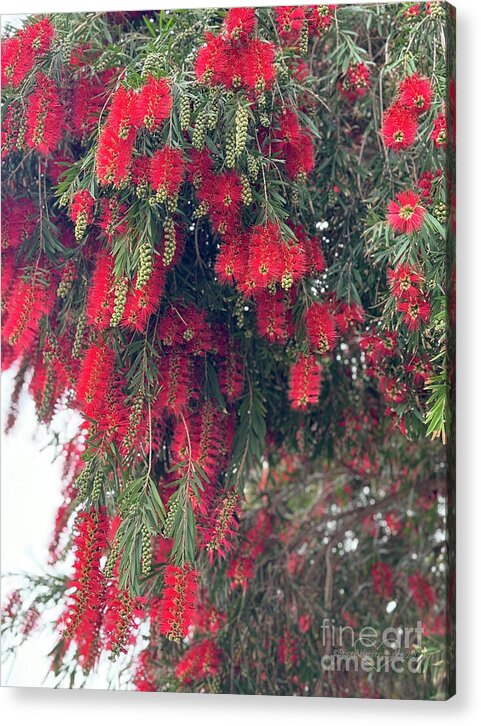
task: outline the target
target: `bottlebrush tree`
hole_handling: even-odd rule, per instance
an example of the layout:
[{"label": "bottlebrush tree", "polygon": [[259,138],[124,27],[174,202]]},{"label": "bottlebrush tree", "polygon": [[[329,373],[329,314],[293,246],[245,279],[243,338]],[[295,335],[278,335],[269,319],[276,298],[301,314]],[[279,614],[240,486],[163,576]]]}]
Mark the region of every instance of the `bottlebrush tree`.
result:
[{"label": "bottlebrush tree", "polygon": [[[452,600],[452,553],[445,540],[448,497],[446,439],[451,447],[452,369],[454,202],[454,98],[452,22],[443,3],[413,5],[317,6],[52,15],[31,18],[2,40],[3,126],[2,254],[3,368],[15,371],[7,429],[14,427],[23,388],[33,396],[39,421],[54,432],[64,464],[64,499],[57,515],[48,572],[13,593],[5,606],[4,625],[12,637],[12,650],[60,606],[52,670],[78,684],[105,657],[126,659],[130,679],[140,690],[200,690],[216,692],[437,697],[449,690],[451,670],[449,625]],[[326,672],[320,658],[335,646],[320,636],[324,618],[354,627],[423,624],[425,640],[408,643],[431,676]],[[61,435],[58,412],[67,407],[77,411],[82,421],[72,440]]]}]

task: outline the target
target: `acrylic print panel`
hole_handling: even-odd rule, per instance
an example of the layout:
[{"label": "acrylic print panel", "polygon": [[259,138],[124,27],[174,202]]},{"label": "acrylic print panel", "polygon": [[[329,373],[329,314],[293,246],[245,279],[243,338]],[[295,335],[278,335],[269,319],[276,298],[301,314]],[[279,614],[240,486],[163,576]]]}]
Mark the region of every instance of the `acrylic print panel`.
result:
[{"label": "acrylic print panel", "polygon": [[8,562],[3,561],[3,684],[90,687],[182,692],[443,700],[454,694],[454,342],[455,146],[454,9],[444,2],[61,14],[3,18],[2,57],[2,322],[4,411],[3,476]]}]

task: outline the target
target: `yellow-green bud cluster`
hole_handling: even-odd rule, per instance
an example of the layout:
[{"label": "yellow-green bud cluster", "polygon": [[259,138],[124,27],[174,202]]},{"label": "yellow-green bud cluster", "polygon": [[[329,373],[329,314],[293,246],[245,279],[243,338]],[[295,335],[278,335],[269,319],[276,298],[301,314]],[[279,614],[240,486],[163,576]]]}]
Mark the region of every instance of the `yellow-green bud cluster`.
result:
[{"label": "yellow-green bud cluster", "polygon": [[235,133],[232,131],[228,131],[226,135],[225,144],[225,160],[227,168],[231,169],[235,166],[236,148],[236,142]]},{"label": "yellow-green bud cluster", "polygon": [[55,379],[53,366],[49,364],[46,369],[46,379],[43,391],[40,405],[37,412],[37,417],[40,422],[46,422],[51,417],[47,414],[51,413],[51,405]]},{"label": "yellow-green bud cluster", "polygon": [[261,125],[265,128],[268,128],[270,125],[270,120],[268,114],[264,112],[259,115],[259,121]]},{"label": "yellow-green bud cluster", "polygon": [[128,429],[122,443],[124,448],[128,451],[131,449],[135,441],[143,410],[144,404],[144,396],[142,392],[139,392],[135,397],[130,410]]},{"label": "yellow-green bud cluster", "polygon": [[120,551],[119,543],[116,537],[112,543],[111,547],[104,569],[104,575],[108,578],[112,577],[116,562],[118,558]]},{"label": "yellow-green bud cluster", "polygon": [[207,115],[206,111],[203,108],[198,114],[196,120],[192,137],[192,144],[195,149],[200,150],[204,147],[206,139]]},{"label": "yellow-green bud cluster", "polygon": [[244,151],[246,145],[249,120],[249,115],[247,110],[244,106],[239,106],[236,111],[235,126],[235,151],[237,157]]},{"label": "yellow-green bud cluster", "polygon": [[207,126],[208,130],[212,131],[216,128],[218,120],[219,114],[219,108],[216,102],[209,111],[208,115]]},{"label": "yellow-green bud cluster", "polygon": [[164,251],[162,260],[165,267],[167,267],[171,264],[175,254],[176,248],[176,239],[175,226],[172,217],[166,217],[163,228],[164,230]]},{"label": "yellow-green bud cluster", "polygon": [[151,276],[153,267],[153,257],[151,244],[147,241],[143,241],[139,248],[139,265],[137,273],[136,285],[136,289],[142,289],[149,280]]},{"label": "yellow-green bud cluster", "polygon": [[169,212],[172,213],[177,209],[178,201],[178,194],[174,194],[167,197],[166,202],[166,207]]},{"label": "yellow-green bud cluster", "polygon": [[143,525],[141,530],[142,542],[141,567],[142,576],[146,577],[150,574],[152,563],[152,540],[150,532],[147,526]]},{"label": "yellow-green bud cluster", "polygon": [[260,163],[259,159],[255,157],[248,153],[247,158],[247,165],[248,175],[251,181],[256,181],[260,168]]},{"label": "yellow-green bud cluster", "polygon": [[93,465],[93,461],[89,460],[80,474],[77,478],[75,484],[78,494],[78,499],[82,500],[86,498],[88,489],[88,485],[91,477]]},{"label": "yellow-green bud cluster", "polygon": [[302,27],[299,40],[299,50],[301,55],[306,55],[308,51],[309,33],[309,28],[308,23],[309,22],[305,21]]},{"label": "yellow-green bud cluster", "polygon": [[253,201],[253,197],[251,188],[250,183],[248,177],[244,174],[241,175],[242,193],[242,198],[244,205],[249,206]]},{"label": "yellow-green bud cluster", "polygon": [[177,498],[170,503],[164,525],[163,532],[163,536],[166,538],[170,538],[173,533],[174,524],[179,505]]},{"label": "yellow-green bud cluster", "polygon": [[149,53],[146,57],[144,61],[141,74],[143,78],[162,69],[163,65],[163,60],[162,56],[158,53]]},{"label": "yellow-green bud cluster", "polygon": [[440,19],[444,19],[444,10],[443,3],[438,1],[434,1],[430,3],[430,16],[432,20]]},{"label": "yellow-green bud cluster", "polygon": [[64,268],[61,279],[58,286],[57,291],[57,296],[62,299],[66,297],[69,291],[72,287],[75,276],[75,270],[72,264],[67,263]]},{"label": "yellow-green bud cluster", "polygon": [[116,282],[114,290],[114,307],[110,322],[110,327],[115,327],[119,325],[125,308],[127,296],[127,279],[124,277]]},{"label": "yellow-green bud cluster", "polygon": [[84,310],[79,314],[72,350],[72,357],[76,360],[79,356],[81,351],[81,347],[86,324],[86,316]]},{"label": "yellow-green bud cluster", "polygon": [[185,95],[182,95],[180,101],[180,116],[179,114],[180,121],[180,125],[182,130],[186,130],[190,124],[191,106],[189,97]]},{"label": "yellow-green bud cluster", "polygon": [[448,210],[447,205],[443,202],[439,202],[433,206],[433,211],[435,216],[441,223],[445,223],[447,219],[448,215]]},{"label": "yellow-green bud cluster", "polygon": [[84,210],[79,212],[75,224],[75,238],[77,241],[81,241],[85,235],[87,229],[88,223],[88,213]]},{"label": "yellow-green bud cluster", "polygon": [[202,201],[194,211],[193,214],[193,218],[195,219],[199,219],[206,216],[208,212],[209,206],[208,208],[208,204],[206,201]]},{"label": "yellow-green bud cluster", "polygon": [[102,492],[103,486],[105,479],[102,469],[97,469],[93,478],[93,482],[92,486],[91,497],[94,500],[98,500]]},{"label": "yellow-green bud cluster", "polygon": [[281,285],[282,289],[287,291],[290,290],[293,284],[293,275],[291,271],[285,271],[281,279]]}]

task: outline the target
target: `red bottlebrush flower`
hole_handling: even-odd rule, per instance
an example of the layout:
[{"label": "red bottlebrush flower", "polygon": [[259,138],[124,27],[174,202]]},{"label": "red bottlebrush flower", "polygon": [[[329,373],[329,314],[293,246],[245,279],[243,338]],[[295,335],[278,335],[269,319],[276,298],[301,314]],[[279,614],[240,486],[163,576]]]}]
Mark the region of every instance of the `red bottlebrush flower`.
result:
[{"label": "red bottlebrush flower", "polygon": [[433,130],[431,134],[431,138],[437,148],[446,148],[447,144],[447,128],[446,117],[444,113],[440,113],[434,120]]},{"label": "red bottlebrush flower", "polygon": [[338,87],[340,94],[352,103],[357,99],[365,96],[371,86],[370,71],[369,67],[360,61],[359,63],[350,65],[338,82]]},{"label": "red bottlebrush flower", "polygon": [[284,244],[281,234],[280,228],[276,223],[268,222],[263,226],[256,226],[251,229],[248,242],[249,248],[249,272],[255,284],[256,288],[266,288],[270,283],[275,282],[280,278],[281,268],[281,255]]},{"label": "red bottlebrush flower", "polygon": [[401,264],[395,269],[389,269],[387,272],[387,279],[390,290],[394,297],[400,299],[410,299],[419,295],[419,284],[425,280],[419,272],[407,264]]},{"label": "red bottlebrush flower", "polygon": [[221,352],[218,368],[219,388],[226,398],[227,402],[231,403],[239,399],[242,395],[244,389],[245,375],[244,358],[236,348],[234,339],[229,337]]},{"label": "red bottlebrush flower", "polygon": [[81,215],[85,220],[86,225],[90,224],[93,220],[93,209],[95,201],[88,189],[84,189],[74,193],[70,207],[70,217],[75,224]]},{"label": "red bottlebrush flower", "polygon": [[356,323],[360,323],[364,322],[364,311],[362,307],[356,303],[352,303],[348,304],[343,301],[338,301],[335,316],[335,322],[337,330],[342,334],[345,334],[350,326]]},{"label": "red bottlebrush flower", "polygon": [[165,287],[166,277],[165,269],[163,265],[160,256],[155,256],[153,270],[147,282],[138,290],[135,284],[137,278],[135,278],[133,286],[128,292],[121,324],[125,327],[141,332],[145,331],[150,317],[159,307]]},{"label": "red bottlebrush flower", "polygon": [[254,8],[231,8],[228,12],[224,21],[224,25],[226,32],[228,38],[232,40],[244,40],[254,32],[257,26],[257,20],[255,10]]},{"label": "red bottlebrush flower", "polygon": [[121,86],[114,93],[112,97],[110,109],[106,124],[119,138],[126,139],[131,136],[135,123],[136,118],[137,96],[131,89],[127,89]]},{"label": "red bottlebrush flower", "polygon": [[242,79],[245,86],[250,90],[260,93],[271,88],[275,78],[275,68],[274,64],[275,56],[275,50],[273,44],[259,39],[250,39],[246,45],[245,50]]},{"label": "red bottlebrush flower", "polygon": [[293,409],[307,410],[308,406],[317,404],[319,399],[321,386],[321,368],[319,362],[315,356],[311,355],[301,355],[295,363],[290,367],[289,382],[289,391],[288,396]]},{"label": "red bottlebrush flower", "polygon": [[106,251],[101,251],[97,256],[91,283],[88,293],[86,309],[87,322],[99,330],[105,329],[109,326],[113,311],[114,298],[113,291],[115,283],[114,274],[114,258]]},{"label": "red bottlebrush flower", "polygon": [[91,616],[103,606],[104,592],[104,577],[100,570],[100,561],[107,542],[108,521],[105,508],[98,510],[92,509],[78,513],[76,524],[76,534],[74,543],[75,555],[74,573],[69,585],[75,589],[70,600],[64,619],[66,627],[62,635],[66,638],[71,638],[83,622],[88,621]]},{"label": "red bottlebrush flower", "polygon": [[111,184],[115,186],[120,186],[126,182],[129,174],[132,161],[132,156],[135,139],[135,134],[131,133],[125,138],[121,138],[116,131],[105,124],[101,132],[99,137],[96,161],[96,166],[97,178],[101,184]]},{"label": "red bottlebrush flower", "polygon": [[87,351],[82,361],[77,386],[77,397],[83,406],[83,410],[88,417],[95,419],[103,412],[108,391],[113,374],[115,365],[115,352],[103,344],[101,345],[93,345]]},{"label": "red bottlebrush flower", "polygon": [[287,628],[284,634],[279,641],[278,650],[278,656],[280,661],[285,667],[288,670],[292,669],[299,661],[298,649],[298,644],[297,640]]},{"label": "red bottlebrush flower", "polygon": [[33,67],[34,57],[32,50],[23,46],[21,36],[18,34],[12,37],[2,39],[1,48],[1,76],[2,86],[5,87],[10,84],[14,87],[18,87],[27,74]]},{"label": "red bottlebrush flower", "polygon": [[185,173],[185,167],[181,150],[166,146],[157,151],[151,159],[149,170],[149,180],[154,190],[163,202],[169,197],[175,197],[179,192]]},{"label": "red bottlebrush flower", "polygon": [[155,677],[155,666],[153,662],[153,655],[149,647],[147,648],[139,654],[133,679],[133,683],[137,691],[144,692],[153,692],[157,691],[157,687]]},{"label": "red bottlebrush flower", "polygon": [[427,608],[431,608],[436,602],[436,596],[434,591],[430,585],[420,572],[418,571],[408,577],[408,585],[414,601],[419,609],[419,610],[423,610]]},{"label": "red bottlebrush flower", "polygon": [[8,196],[2,201],[2,216],[1,220],[2,242],[2,248],[17,248],[32,235],[37,223],[39,215],[37,208],[29,198],[16,198]]},{"label": "red bottlebrush flower", "polygon": [[292,144],[286,147],[284,156],[285,160],[285,168],[287,176],[293,179],[304,181],[314,168],[315,164],[314,144],[310,134],[303,129],[300,140],[297,144]]},{"label": "red bottlebrush flower", "polygon": [[274,8],[279,36],[288,43],[293,45],[298,42],[300,34],[305,22],[306,10],[303,6],[284,6]]},{"label": "red bottlebrush flower", "polygon": [[26,142],[28,146],[36,150],[41,154],[45,155],[55,150],[61,139],[65,125],[65,112],[59,97],[58,89],[54,81],[41,73],[36,75],[36,88],[27,99]]},{"label": "red bottlebrush flower", "polygon": [[22,38],[22,44],[26,47],[30,47],[34,53],[36,57],[43,55],[49,51],[55,34],[54,28],[48,18],[44,18],[36,22],[26,25],[22,31],[20,31]]},{"label": "red bottlebrush flower", "polygon": [[114,572],[114,577],[109,583],[106,589],[105,598],[105,612],[103,620],[103,625],[106,638],[105,646],[114,656],[127,651],[127,647],[139,622],[139,618],[142,614],[143,599],[136,597],[131,597],[127,590],[119,589]]},{"label": "red bottlebrush flower", "polygon": [[417,356],[413,356],[405,366],[406,372],[412,374],[415,386],[423,388],[426,382],[432,376],[432,367],[428,359],[420,358]]},{"label": "red bottlebrush flower", "polygon": [[302,136],[302,130],[298,116],[295,110],[287,106],[283,111],[281,116],[277,120],[279,130],[274,132],[274,140],[286,145],[300,143]]},{"label": "red bottlebrush flower", "polygon": [[383,138],[386,147],[398,151],[403,150],[411,146],[415,141],[417,130],[417,119],[414,113],[397,102],[384,113],[382,131]]},{"label": "red bottlebrush flower", "polygon": [[193,149],[189,155],[189,160],[187,164],[188,181],[193,184],[195,189],[199,189],[202,184],[209,184],[213,171],[213,161],[209,151],[204,148],[201,151]]},{"label": "red bottlebrush flower", "polygon": [[54,303],[54,295],[51,286],[47,286],[39,279],[31,279],[26,281],[19,275],[14,284],[10,298],[7,303],[7,315],[2,327],[2,339],[14,348],[17,355],[22,353],[31,347],[38,333],[40,320],[45,316],[49,315]]},{"label": "red bottlebrush flower", "polygon": [[137,126],[144,126],[151,131],[158,129],[171,113],[173,101],[169,83],[165,78],[156,79],[151,75],[149,75],[146,82],[141,89],[136,100],[136,122]]},{"label": "red bottlebrush flower", "polygon": [[70,131],[76,138],[81,139],[93,130],[98,121],[98,117],[100,113],[105,100],[105,90],[104,86],[95,84],[90,78],[84,77],[80,77],[73,87],[70,101],[71,109],[70,122]]},{"label": "red bottlebrush flower", "polygon": [[203,355],[212,350],[213,344],[212,330],[207,320],[205,311],[193,306],[185,306],[176,303],[158,323],[157,328],[158,335],[164,346],[174,347],[180,347],[194,355]]},{"label": "red bottlebrush flower", "polygon": [[425,212],[425,208],[418,204],[420,197],[413,191],[405,191],[398,194],[396,198],[398,202],[391,200],[388,206],[387,220],[392,229],[399,233],[411,234],[416,231],[420,230],[423,224]]},{"label": "red bottlebrush flower", "polygon": [[307,309],[305,316],[305,323],[307,335],[311,346],[322,354],[326,353],[333,348],[336,341],[337,335],[334,319],[328,305],[315,302]]},{"label": "red bottlebrush flower", "polygon": [[311,34],[322,34],[328,29],[335,15],[335,5],[329,5],[326,4],[322,5],[311,6],[311,12],[309,16],[309,25]]},{"label": "red bottlebrush flower", "polygon": [[166,567],[164,579],[164,589],[160,606],[160,629],[162,634],[172,640],[179,640],[185,638],[188,632],[193,616],[198,585],[197,586],[198,572],[186,563],[182,568],[172,565]]},{"label": "red bottlebrush flower", "polygon": [[119,203],[118,199],[114,197],[108,198],[103,197],[100,201],[100,218],[98,223],[107,238],[111,240],[115,237],[119,237],[127,233],[128,227],[126,220],[127,206]]},{"label": "red bottlebrush flower", "polygon": [[215,504],[212,513],[208,518],[204,530],[201,547],[205,549],[212,564],[216,555],[225,558],[228,552],[232,549],[234,537],[239,525],[239,515],[240,511],[239,496],[234,492],[221,495]]},{"label": "red bottlebrush flower", "polygon": [[242,184],[237,172],[232,170],[219,175],[210,174],[208,180],[199,187],[197,195],[200,201],[208,204],[209,216],[214,228],[222,234],[233,233],[239,225],[240,221],[240,212],[242,205]]},{"label": "red bottlebrush flower", "polygon": [[293,284],[303,277],[307,270],[305,250],[301,244],[293,244],[289,246],[283,245],[281,253],[282,257],[280,274],[281,280],[281,287],[285,290],[290,290]]},{"label": "red bottlebrush flower", "polygon": [[218,645],[213,640],[206,640],[192,645],[178,663],[175,670],[176,678],[184,685],[188,685],[194,682],[214,677],[218,674],[222,653]]},{"label": "red bottlebrush flower", "polygon": [[221,35],[215,36],[209,32],[205,34],[206,43],[198,52],[194,66],[197,79],[203,83],[207,83],[218,82],[223,70],[225,66],[225,42]]},{"label": "red bottlebrush flower", "polygon": [[149,171],[150,160],[146,155],[135,158],[132,163],[132,171],[131,169],[132,182],[135,186],[141,189],[147,188]]},{"label": "red bottlebrush flower", "polygon": [[394,591],[393,578],[393,574],[391,569],[388,565],[381,562],[376,562],[372,565],[371,572],[373,587],[375,594],[384,598],[392,598]]},{"label": "red bottlebrush flower", "polygon": [[305,251],[307,272],[312,275],[321,274],[327,269],[327,264],[322,249],[320,240],[315,237],[308,237],[300,227],[295,227],[294,230],[297,238],[302,245]]},{"label": "red bottlebrush flower", "polygon": [[405,78],[401,83],[399,87],[398,102],[403,106],[416,114],[420,114],[424,113],[430,108],[432,100],[432,90],[430,80],[415,73]]},{"label": "red bottlebrush flower", "polygon": [[412,4],[405,10],[404,11],[404,16],[408,18],[412,18],[418,16],[420,12],[420,4]]},{"label": "red bottlebrush flower", "polygon": [[257,326],[260,335],[272,342],[284,343],[293,335],[294,329],[292,319],[292,312],[287,304],[285,295],[279,290],[273,295],[267,291],[256,294]]},{"label": "red bottlebrush flower", "polygon": [[10,84],[14,87],[18,86],[33,67],[35,58],[44,55],[50,48],[54,34],[54,29],[47,17],[27,25],[13,36],[2,41],[2,86]]},{"label": "red bottlebrush flower", "polygon": [[162,364],[160,368],[160,377],[159,381],[161,388],[156,400],[156,405],[162,410],[179,415],[186,407],[192,394],[193,384],[192,367],[190,358],[183,352],[174,351],[166,354],[162,360]]},{"label": "red bottlebrush flower", "polygon": [[220,246],[218,255],[215,264],[215,270],[221,283],[228,284],[232,284],[241,278],[246,269],[248,261],[248,254],[245,235],[241,235],[237,237],[231,237]]},{"label": "red bottlebrush flower", "polygon": [[429,301],[421,296],[417,296],[405,301],[399,302],[396,309],[404,315],[403,319],[409,331],[412,332],[419,329],[422,323],[426,323],[430,321],[431,310]]}]

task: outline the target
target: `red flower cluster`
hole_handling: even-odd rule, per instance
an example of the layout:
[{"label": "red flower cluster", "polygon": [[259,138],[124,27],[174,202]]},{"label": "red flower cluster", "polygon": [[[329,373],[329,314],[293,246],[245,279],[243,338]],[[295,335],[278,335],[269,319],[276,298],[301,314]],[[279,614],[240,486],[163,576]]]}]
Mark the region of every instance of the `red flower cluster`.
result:
[{"label": "red flower cluster", "polygon": [[202,548],[206,550],[210,561],[212,564],[216,554],[223,558],[227,556],[228,551],[232,549],[233,545],[233,538],[239,526],[239,517],[240,509],[238,496],[234,491],[227,494],[221,494],[218,499],[214,504],[211,515],[209,516],[205,525],[202,541]]},{"label": "red flower cluster", "polygon": [[111,184],[119,186],[126,182],[131,169],[133,151],[138,129],[145,125],[150,131],[156,131],[170,114],[172,107],[172,96],[168,82],[163,79],[157,80],[150,74],[138,93],[120,86],[113,95],[108,118],[101,131],[98,144],[97,159],[97,176],[101,184]]},{"label": "red flower cluster", "polygon": [[424,113],[429,109],[432,99],[432,91],[429,79],[414,74],[405,78],[400,84],[395,102],[384,114],[382,133],[386,147],[399,151],[407,148],[413,144],[416,137],[418,121],[418,116]]},{"label": "red flower cluster", "polygon": [[164,578],[164,588],[160,605],[160,627],[162,634],[172,640],[179,640],[185,638],[188,633],[189,627],[192,621],[197,592],[197,584],[198,572],[186,563],[182,568],[171,564],[166,567]]},{"label": "red flower cluster", "polygon": [[95,201],[88,189],[84,189],[77,192],[73,195],[70,207],[70,218],[76,223],[80,215],[84,218],[86,226],[93,221],[93,210]]},{"label": "red flower cluster", "polygon": [[32,69],[36,59],[46,54],[50,49],[54,35],[54,29],[49,19],[45,18],[27,25],[12,37],[4,39],[1,46],[1,77],[3,86],[10,84],[14,87],[19,86],[26,76]]},{"label": "red flower cluster", "polygon": [[337,338],[337,333],[335,323],[335,319],[328,304],[314,302],[307,310],[305,314],[305,323],[307,336],[312,348],[316,351],[323,355],[333,348]]},{"label": "red flower cluster", "polygon": [[410,234],[421,229],[426,209],[419,204],[419,195],[412,191],[399,192],[396,198],[398,202],[391,200],[388,206],[387,220],[392,229],[399,233]]},{"label": "red flower cluster", "polygon": [[185,173],[185,168],[181,150],[166,146],[157,151],[151,159],[148,172],[149,181],[157,195],[158,201],[164,201],[168,198],[174,198],[178,195]]},{"label": "red flower cluster", "polygon": [[54,81],[41,73],[36,75],[36,88],[27,99],[26,140],[27,145],[44,155],[48,154],[55,150],[61,139],[65,124],[65,111],[60,99],[58,89]]},{"label": "red flower cluster", "polygon": [[286,107],[281,116],[276,119],[279,129],[274,135],[274,149],[279,152],[281,157],[285,160],[285,169],[288,177],[292,179],[305,180],[314,167],[315,162],[313,141],[309,132],[301,126],[297,113],[291,108]]},{"label": "red flower cluster", "polygon": [[408,577],[408,585],[414,601],[419,609],[423,610],[427,608],[431,608],[436,602],[436,596],[434,591],[430,585],[420,572],[418,571]]},{"label": "red flower cluster", "polygon": [[15,198],[7,195],[2,202],[2,216],[1,221],[2,243],[2,248],[17,248],[31,236],[37,224],[38,216],[38,209],[28,197]]},{"label": "red flower cluster", "polygon": [[185,655],[181,658],[176,667],[175,674],[178,680],[184,685],[189,685],[196,681],[200,681],[217,675],[222,656],[222,653],[218,645],[212,640],[205,640],[191,646]]},{"label": "red flower cluster", "polygon": [[105,329],[109,326],[113,310],[113,305],[114,299],[112,293],[114,285],[114,261],[112,256],[107,250],[101,250],[96,257],[95,267],[91,279],[91,284],[88,292],[86,310],[87,322],[91,325],[99,330]]},{"label": "red flower cluster", "polygon": [[82,403],[85,414],[93,419],[98,418],[103,413],[114,369],[115,359],[115,352],[103,344],[90,346],[82,360],[77,386],[77,398]]},{"label": "red flower cluster", "polygon": [[391,598],[394,592],[393,577],[392,569],[387,564],[380,562],[376,562],[372,565],[371,572],[373,587],[375,594],[383,598]]},{"label": "red flower cluster", "polygon": [[279,36],[290,45],[295,45],[299,42],[299,37],[306,21],[306,8],[302,6],[284,6],[274,8],[275,12]]},{"label": "red flower cluster", "polygon": [[[275,75],[274,61],[275,55],[274,46],[270,43],[251,36],[257,25],[252,21],[252,14],[247,14],[246,27],[248,31],[243,27],[239,32],[235,32],[236,24],[242,23],[238,14],[226,19],[226,32],[216,36],[210,33],[206,33],[206,44],[199,50],[195,63],[195,70],[198,80],[205,84],[216,85],[221,84],[230,89],[238,89],[242,87],[248,91],[258,94],[271,88]],[[234,34],[229,28],[233,28]]]},{"label": "red flower cluster", "polygon": [[91,631],[91,627],[95,624],[103,606],[105,593],[105,586],[104,577],[100,569],[100,561],[107,542],[107,536],[108,522],[105,509],[101,507],[99,511],[92,509],[80,512],[76,520],[75,555],[74,573],[69,585],[74,589],[67,611],[62,618],[66,626],[63,634],[65,638],[70,639],[79,630],[84,635]]},{"label": "red flower cluster", "polygon": [[320,365],[316,357],[312,355],[301,355],[295,363],[291,366],[289,380],[289,398],[293,409],[297,409],[306,410],[309,405],[315,405],[319,399],[321,384],[321,370]]},{"label": "red flower cluster", "polygon": [[231,8],[228,12],[224,21],[224,25],[227,36],[230,40],[244,40],[253,34],[257,26],[257,20],[255,10],[254,8]]},{"label": "red flower cluster", "polygon": [[434,121],[433,130],[431,134],[431,138],[437,148],[446,148],[447,144],[447,127],[446,118],[445,114],[441,112],[437,116]]},{"label": "red flower cluster", "polygon": [[234,589],[240,585],[245,592],[249,581],[254,575],[255,561],[264,552],[266,541],[272,532],[272,525],[270,517],[265,510],[260,510],[256,517],[254,525],[246,534],[245,538],[242,542],[237,553],[230,558],[227,569],[227,575],[231,582],[231,588]]},{"label": "red flower cluster", "polygon": [[365,96],[371,86],[370,69],[364,63],[360,62],[349,66],[338,82],[338,89],[342,96],[353,104],[357,98],[361,98]]},{"label": "red flower cluster", "polygon": [[16,357],[32,347],[38,333],[41,318],[49,314],[54,304],[54,293],[51,284],[47,284],[39,277],[25,281],[20,273],[15,280],[11,291],[8,296],[6,311],[3,317],[2,334],[3,341],[12,347]]},{"label": "red flower cluster", "polygon": [[287,628],[284,633],[279,642],[278,649],[278,655],[280,662],[284,665],[287,670],[289,670],[297,664],[299,660],[299,653],[298,651],[299,645],[297,640]]}]

